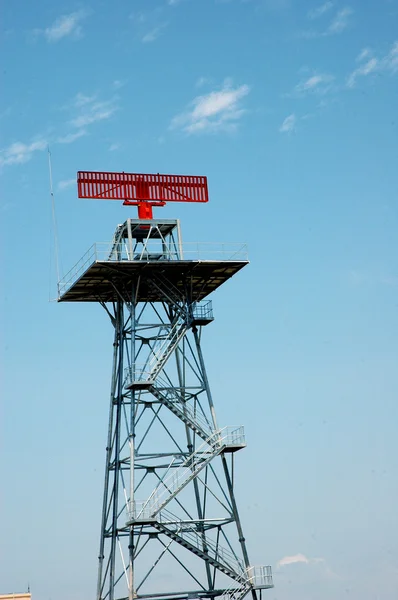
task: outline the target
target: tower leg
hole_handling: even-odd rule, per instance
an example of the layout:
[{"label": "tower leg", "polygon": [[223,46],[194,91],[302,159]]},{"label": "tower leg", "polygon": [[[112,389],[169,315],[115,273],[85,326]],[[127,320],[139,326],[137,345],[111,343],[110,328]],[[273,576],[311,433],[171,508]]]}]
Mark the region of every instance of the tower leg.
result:
[{"label": "tower leg", "polygon": [[113,312],[106,308],[115,329],[109,423],[101,529],[97,594],[97,600],[148,600],[195,595],[200,599],[241,600],[250,590],[255,600],[256,594],[249,573],[249,559],[235,497],[230,467],[226,455],[245,447],[240,428],[219,429],[202,351],[199,331],[195,323],[195,304],[160,273],[156,280],[149,282],[166,299],[162,302],[136,303],[135,298],[140,282],[135,280],[128,289],[118,289],[120,300],[113,305]]}]

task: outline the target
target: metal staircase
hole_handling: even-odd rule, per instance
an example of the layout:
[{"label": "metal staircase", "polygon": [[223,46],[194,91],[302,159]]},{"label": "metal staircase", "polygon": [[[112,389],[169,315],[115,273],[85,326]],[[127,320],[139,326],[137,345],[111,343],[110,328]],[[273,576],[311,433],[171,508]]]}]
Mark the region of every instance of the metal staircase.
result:
[{"label": "metal staircase", "polygon": [[131,517],[130,523],[140,521],[152,521],[159,512],[174,498],[181,492],[186,485],[196,477],[204,467],[223,451],[233,451],[245,447],[244,434],[243,427],[226,427],[211,434],[207,440],[184,461],[181,465],[176,467],[170,474],[169,470],[173,467],[173,462],[170,466],[164,478],[160,481],[147,500],[140,505],[136,503],[130,507]]},{"label": "metal staircase", "polygon": [[171,283],[165,276],[158,272],[156,278],[152,278],[148,280],[148,284],[157,291],[162,298],[172,306],[173,310],[178,314],[183,317],[188,318],[188,313],[186,307],[186,305],[182,303],[181,292],[178,288]]},{"label": "metal staircase", "polygon": [[237,588],[235,583],[219,597],[219,600],[242,600],[247,594],[251,590],[271,589],[273,586],[271,567],[267,566],[261,566],[259,567],[251,566],[246,569],[244,574],[237,579],[239,585]]},{"label": "metal staircase", "polygon": [[192,405],[185,401],[174,387],[170,387],[167,382],[163,381],[159,376],[156,380],[149,388],[149,391],[164,405],[183,422],[190,427],[191,430],[198,435],[205,441],[214,433],[214,430],[204,415],[194,408]]},{"label": "metal staircase", "polygon": [[[220,600],[242,600],[250,590],[255,589],[255,581],[244,564],[233,552],[210,539],[199,522],[184,521],[165,508],[216,456],[223,452],[237,450],[245,446],[243,427],[226,427],[220,430],[215,430],[209,420],[190,402],[192,396],[187,400],[176,386],[171,386],[167,380],[159,376],[167,362],[194,321],[194,307],[188,308],[182,301],[181,292],[164,277],[160,275],[148,282],[166,300],[172,317],[171,325],[160,326],[150,353],[144,365],[140,368],[135,366],[135,373],[128,373],[128,388],[145,389],[203,440],[202,444],[179,465],[173,460],[163,477],[147,499],[141,503],[134,502],[128,507],[129,519],[127,525],[150,525],[218,570],[234,580],[234,584],[221,595]],[[265,587],[272,587],[272,583]]]},{"label": "metal staircase", "polygon": [[243,562],[238,559],[233,552],[217,543],[205,536],[203,531],[198,530],[198,524],[194,523],[184,522],[168,510],[163,509],[159,514],[153,526],[184,547],[203,559],[223,573],[238,581],[241,579],[245,571]]},{"label": "metal staircase", "polygon": [[[171,322],[171,326],[165,324],[163,332],[161,327],[154,345],[151,349],[151,353],[144,364],[140,366],[136,364],[134,373],[127,373],[125,384],[128,389],[135,387],[147,387],[153,383],[164,367],[167,361],[177,347],[179,343],[195,321],[194,306],[188,307],[181,299],[181,292],[166,277],[159,273],[156,278],[148,279],[148,284],[155,289],[165,300],[168,304],[174,315]],[[200,313],[199,320],[206,323],[211,321],[213,317],[204,316]]]},{"label": "metal staircase", "polygon": [[135,387],[141,388],[150,386],[164,367],[167,361],[174,351],[189,328],[189,324],[178,315],[172,323],[170,327],[164,327],[164,334],[160,329],[154,345],[151,349],[151,353],[143,365],[136,365],[134,371],[128,370],[126,374],[125,384],[128,390]]},{"label": "metal staircase", "polygon": [[251,590],[250,581],[245,576],[241,576],[238,580],[239,587],[235,584],[227,590],[225,590],[223,594],[217,598],[220,600],[242,600],[247,594]]}]

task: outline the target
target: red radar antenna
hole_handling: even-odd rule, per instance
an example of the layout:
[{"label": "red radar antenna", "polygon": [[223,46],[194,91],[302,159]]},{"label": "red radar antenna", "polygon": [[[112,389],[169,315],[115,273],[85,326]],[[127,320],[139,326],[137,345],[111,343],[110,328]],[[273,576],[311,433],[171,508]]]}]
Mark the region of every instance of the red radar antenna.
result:
[{"label": "red radar antenna", "polygon": [[138,219],[153,219],[152,206],[163,206],[168,202],[208,202],[208,194],[207,178],[203,176],[170,175],[158,174],[145,174],[79,171],[77,175],[78,193],[79,198],[123,200],[123,204],[129,206],[138,206]]}]

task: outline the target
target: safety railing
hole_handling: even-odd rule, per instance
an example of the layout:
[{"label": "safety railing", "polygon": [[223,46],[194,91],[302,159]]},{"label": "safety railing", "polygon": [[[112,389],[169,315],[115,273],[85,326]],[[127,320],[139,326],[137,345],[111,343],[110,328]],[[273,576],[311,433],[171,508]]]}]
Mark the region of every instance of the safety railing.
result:
[{"label": "safety railing", "polygon": [[246,569],[244,574],[228,589],[219,597],[219,600],[242,600],[251,589],[272,588],[273,584],[271,566],[251,566]]},{"label": "safety railing", "polygon": [[249,590],[251,589],[250,584],[247,578],[247,574],[245,573],[239,577],[239,579],[232,584],[231,587],[224,591],[221,596],[218,596],[219,600],[240,600],[244,598]]},{"label": "safety railing", "polygon": [[98,242],[93,244],[65,276],[58,283],[58,292],[59,296],[63,295],[71,286],[93,263],[101,261],[120,262],[152,262],[161,260],[208,261],[248,261],[247,245],[239,243],[187,243],[182,245],[181,254],[177,256],[175,250],[164,246],[146,247],[144,252],[141,248],[130,250],[127,243],[114,244],[110,242]]},{"label": "safety railing", "polygon": [[162,331],[160,331],[144,363],[136,363],[131,367],[127,367],[124,372],[124,385],[127,386],[135,384],[152,383],[164,366],[170,356],[188,329],[188,326],[182,318],[177,318],[176,321]]},{"label": "safety railing", "polygon": [[228,426],[223,428],[220,432],[219,444],[223,447],[244,446],[246,445],[244,430],[243,426],[236,427]]},{"label": "safety railing", "polygon": [[[211,434],[207,440],[180,465],[162,479],[146,501],[141,506],[141,513],[136,513],[136,519],[153,517],[193,479],[211,460],[225,449],[229,447],[245,446],[244,427],[226,427]],[[137,505],[131,508],[135,509]]]},{"label": "safety railing", "polygon": [[247,569],[247,573],[250,584],[254,587],[260,588],[263,587],[273,587],[272,570],[270,566],[251,566]]},{"label": "safety railing", "polygon": [[233,571],[243,575],[245,569],[243,561],[241,560],[229,549],[220,545],[198,531],[195,524],[185,523],[171,512],[163,508],[158,515],[158,522],[170,531],[176,534],[183,540],[189,543],[190,545],[200,549],[205,545],[207,549],[207,553],[215,560],[227,567]]},{"label": "safety railing", "polygon": [[197,302],[193,308],[192,315],[194,320],[213,320],[213,315],[212,300]]},{"label": "safety railing", "polygon": [[198,410],[195,406],[188,402],[183,402],[179,397],[175,389],[168,384],[169,383],[158,376],[151,389],[156,397],[157,397],[177,415],[184,421],[189,420],[193,427],[198,428],[208,436],[212,434],[212,426],[203,413]]},{"label": "safety railing", "polygon": [[141,522],[156,523],[158,527],[162,527],[166,534],[177,535],[181,544],[185,542],[191,546],[200,550],[206,548],[205,552],[210,556],[213,561],[216,561],[234,573],[240,576],[247,584],[247,580],[244,564],[230,549],[222,546],[214,541],[197,529],[196,523],[191,523],[181,520],[180,518],[164,508],[154,517],[143,503],[133,502],[133,509],[129,511],[129,516],[130,522],[136,521]]}]

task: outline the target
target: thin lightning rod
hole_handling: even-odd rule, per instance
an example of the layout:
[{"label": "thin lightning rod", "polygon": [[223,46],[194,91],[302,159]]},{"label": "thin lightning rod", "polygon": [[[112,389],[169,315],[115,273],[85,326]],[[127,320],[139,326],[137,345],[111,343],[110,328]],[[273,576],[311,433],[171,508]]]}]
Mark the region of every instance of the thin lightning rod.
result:
[{"label": "thin lightning rod", "polygon": [[48,145],[48,158],[49,170],[50,190],[51,202],[53,225],[54,235],[55,257],[56,264],[57,282],[57,287],[60,281],[59,258],[58,240],[57,225],[55,209],[55,201],[53,189],[52,168],[50,147]]}]

